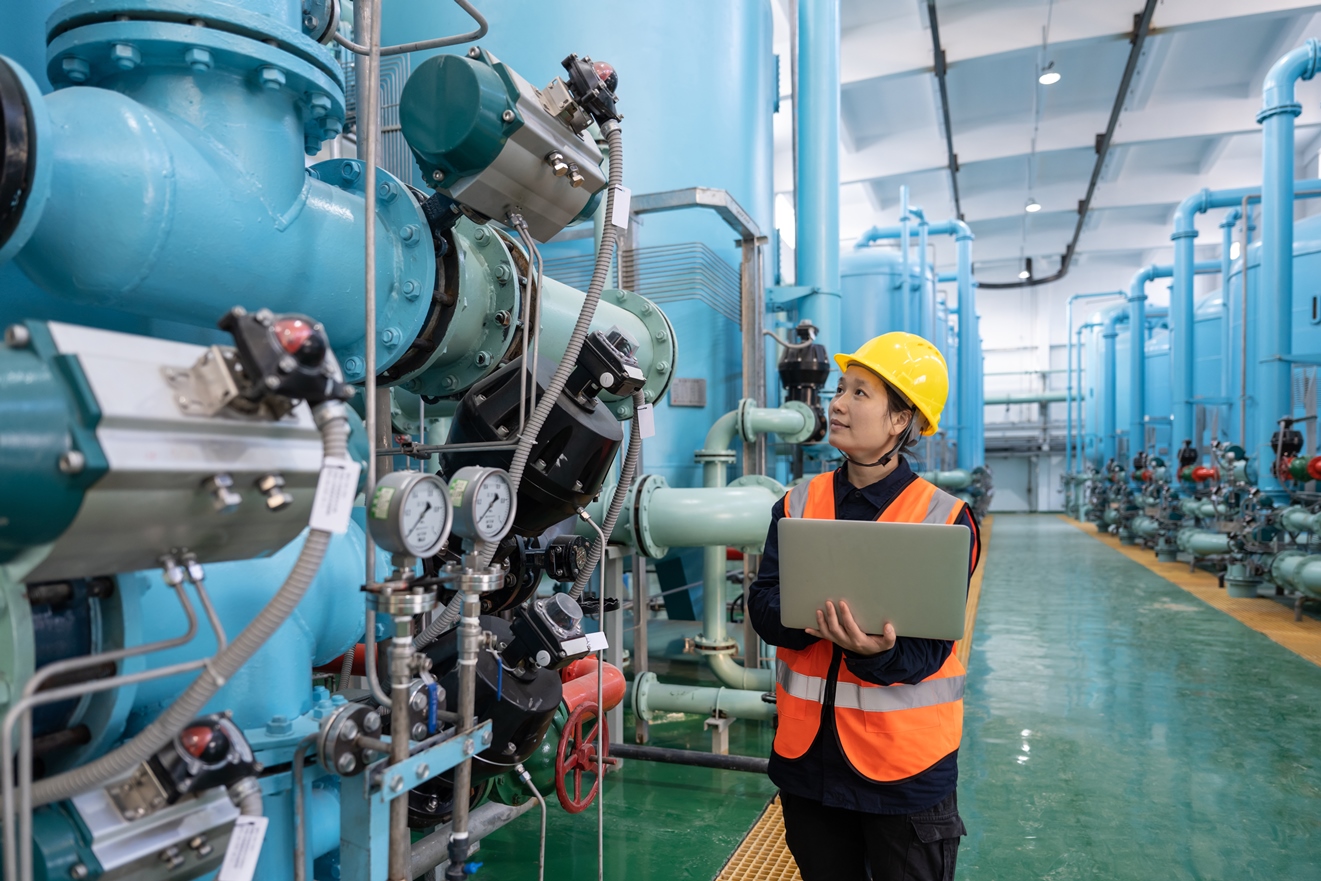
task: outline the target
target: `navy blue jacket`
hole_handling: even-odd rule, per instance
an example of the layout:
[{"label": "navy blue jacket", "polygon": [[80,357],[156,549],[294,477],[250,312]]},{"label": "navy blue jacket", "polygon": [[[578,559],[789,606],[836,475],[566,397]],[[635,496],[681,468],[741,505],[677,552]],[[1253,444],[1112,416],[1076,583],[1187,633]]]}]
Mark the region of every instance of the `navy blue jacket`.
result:
[{"label": "navy blue jacket", "polygon": [[[955,790],[958,781],[957,750],[914,778],[884,785],[862,777],[849,763],[842,753],[828,702],[815,741],[802,757],[790,760],[772,752],[769,768],[771,780],[784,791],[821,802],[827,806],[880,814],[907,814],[931,808]],[[882,685],[919,682],[938,671],[952,651],[953,642],[899,636],[893,648],[873,657],[860,657],[836,647],[831,674],[842,661],[859,679]],[[803,630],[783,627],[780,621],[778,523],[785,514],[783,498],[773,506],[772,521],[756,579],[749,589],[746,606],[756,631],[766,643],[800,651],[819,640]],[[903,457],[887,477],[859,490],[848,482],[846,465],[834,472],[836,520],[875,520],[916,477]],[[980,551],[979,528],[967,507],[956,522],[968,526],[972,547],[970,571],[975,568]]]}]

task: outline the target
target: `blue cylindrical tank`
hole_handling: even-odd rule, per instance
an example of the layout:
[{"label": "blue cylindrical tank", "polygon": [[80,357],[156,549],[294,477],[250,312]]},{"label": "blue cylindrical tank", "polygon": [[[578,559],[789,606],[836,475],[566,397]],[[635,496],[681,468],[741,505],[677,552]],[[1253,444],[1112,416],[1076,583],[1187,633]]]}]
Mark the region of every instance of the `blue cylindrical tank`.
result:
[{"label": "blue cylindrical tank", "polygon": [[[1228,383],[1228,439],[1243,444],[1250,454],[1259,454],[1270,438],[1255,438],[1253,425],[1257,403],[1253,366],[1264,356],[1258,355],[1252,325],[1251,302],[1260,283],[1260,242],[1253,242],[1247,249],[1246,262],[1242,257],[1235,263],[1229,280],[1228,327],[1229,346]],[[1321,214],[1296,221],[1294,230],[1293,291],[1291,355],[1297,368],[1321,361]],[[1243,274],[1245,261],[1247,266],[1248,306],[1248,333],[1244,336]],[[1292,415],[1303,416],[1303,410],[1299,403]],[[1245,344],[1247,370],[1243,371]],[[1247,413],[1241,413],[1245,400]]]},{"label": "blue cylindrical tank", "polygon": [[1227,336],[1223,294],[1217,290],[1204,296],[1197,302],[1194,313],[1194,359],[1193,388],[1196,405],[1203,408],[1205,415],[1205,432],[1202,436],[1202,445],[1215,439],[1226,441],[1230,440],[1228,407],[1225,393],[1228,370],[1225,354]]},{"label": "blue cylindrical tank", "polygon": [[[491,30],[479,44],[539,88],[565,73],[559,62],[572,52],[610,63],[616,70],[623,131],[625,184],[637,195],[698,186],[727,189],[767,236],[773,231],[773,117],[777,96],[771,10],[768,0],[674,0],[664,3],[601,4],[567,0],[555,3],[483,4]],[[677,485],[700,485],[701,473],[693,459],[713,421],[736,406],[741,394],[742,359],[736,282],[729,303],[730,284],[714,284],[711,254],[737,273],[741,257],[734,231],[710,210],[688,210],[644,216],[632,235],[639,249],[698,244],[639,266],[636,289],[661,304],[674,326],[680,348],[675,378],[706,380],[706,402],[704,407],[673,407],[668,396],[657,404],[658,435],[647,440],[644,467]],[[393,44],[472,30],[472,22],[453,4],[422,0],[393,0],[383,8],[382,43]],[[581,266],[593,243],[591,237],[543,246],[549,275],[570,260]],[[778,349],[767,350],[772,404]],[[413,54],[413,67],[433,52]],[[466,45],[444,51],[467,52]]]},{"label": "blue cylindrical tank", "polygon": [[[1148,434],[1152,436],[1152,442],[1146,445],[1147,453],[1165,458],[1170,455],[1172,403],[1170,332],[1162,322],[1151,330],[1145,344],[1145,397]],[[1146,439],[1138,438],[1138,445],[1144,444]]]}]

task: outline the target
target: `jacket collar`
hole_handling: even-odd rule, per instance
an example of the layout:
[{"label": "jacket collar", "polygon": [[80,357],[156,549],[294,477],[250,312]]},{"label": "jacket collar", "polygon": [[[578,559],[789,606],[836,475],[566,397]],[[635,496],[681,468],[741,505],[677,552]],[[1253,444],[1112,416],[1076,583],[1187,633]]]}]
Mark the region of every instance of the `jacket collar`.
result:
[{"label": "jacket collar", "polygon": [[882,512],[901,492],[916,479],[916,475],[912,470],[906,458],[901,455],[897,465],[891,473],[882,479],[862,488],[855,488],[849,481],[847,475],[847,462],[834,471],[834,493],[837,506],[851,491],[858,489],[865,499]]}]

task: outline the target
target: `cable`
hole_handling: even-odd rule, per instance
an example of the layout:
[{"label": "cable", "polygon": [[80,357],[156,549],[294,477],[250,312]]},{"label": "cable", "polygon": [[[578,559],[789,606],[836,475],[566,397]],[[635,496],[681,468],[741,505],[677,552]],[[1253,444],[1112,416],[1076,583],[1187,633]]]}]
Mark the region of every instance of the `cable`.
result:
[{"label": "cable", "polygon": [[544,881],[546,832],[547,820],[547,809],[545,800],[533,782],[530,775],[521,763],[515,766],[515,771],[523,782],[531,791],[539,803],[541,812],[539,863],[538,881]]},{"label": "cable", "polygon": [[[378,52],[381,57],[445,47],[478,40],[485,36],[489,29],[486,19],[466,0],[455,0],[456,4],[468,14],[478,24],[478,28],[471,32],[447,37],[380,48]],[[356,44],[336,32],[333,36],[335,43],[358,55],[366,56],[370,54],[369,48]]]},{"label": "cable", "polygon": [[[623,185],[623,155],[621,129],[616,121],[608,120],[603,126],[609,150],[609,178],[601,243],[597,253],[593,274],[583,304],[563,355],[548,384],[546,391],[525,425],[509,469],[512,490],[516,495],[533,446],[577,361],[593,320],[615,251],[618,229],[612,222],[616,193]],[[455,597],[413,641],[414,650],[422,650],[455,625],[461,613],[461,594],[456,593]],[[497,545],[493,543],[480,551],[479,566],[483,568],[489,566]]]},{"label": "cable", "polygon": [[353,646],[345,653],[338,676],[336,684],[336,692],[344,692],[348,687],[352,671],[356,649],[356,645]]},{"label": "cable", "polygon": [[[32,787],[34,805],[38,806],[66,799],[96,787],[142,763],[163,747],[186,725],[195,718],[209,700],[265,643],[288,618],[305,594],[320,567],[330,541],[331,533],[315,529],[310,531],[292,570],[279,590],[267,605],[224,650],[216,655],[206,669],[162,714],[130,741],[91,763],[37,782]],[[329,401],[312,409],[323,438],[324,457],[337,459],[348,457],[347,444],[349,429],[344,403]]]},{"label": "cable", "polygon": [[[620,477],[605,517],[601,525],[598,539],[589,552],[586,564],[580,570],[570,591],[570,595],[575,601],[582,595],[592,570],[603,556],[606,544],[612,532],[634,478],[642,444],[640,421],[636,414],[637,409],[645,405],[644,393],[640,390],[633,394],[635,415],[631,422],[630,441],[620,473]],[[604,583],[601,591],[604,597]]]},{"label": "cable", "polygon": [[804,349],[816,342],[815,339],[806,339],[802,342],[786,342],[773,333],[768,330],[762,330],[761,335],[773,339],[786,349]]}]

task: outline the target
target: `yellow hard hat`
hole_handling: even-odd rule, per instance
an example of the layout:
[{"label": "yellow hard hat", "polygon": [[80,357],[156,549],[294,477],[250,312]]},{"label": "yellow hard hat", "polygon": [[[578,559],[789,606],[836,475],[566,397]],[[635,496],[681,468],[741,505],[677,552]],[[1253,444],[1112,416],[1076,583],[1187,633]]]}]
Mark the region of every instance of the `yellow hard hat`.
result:
[{"label": "yellow hard hat", "polygon": [[895,331],[878,336],[865,343],[853,354],[837,354],[833,357],[842,372],[852,364],[857,364],[874,372],[905,396],[925,418],[927,424],[921,434],[930,436],[938,430],[939,420],[948,396],[949,384],[948,370],[945,360],[937,348],[929,341],[917,335],[905,332]]}]

